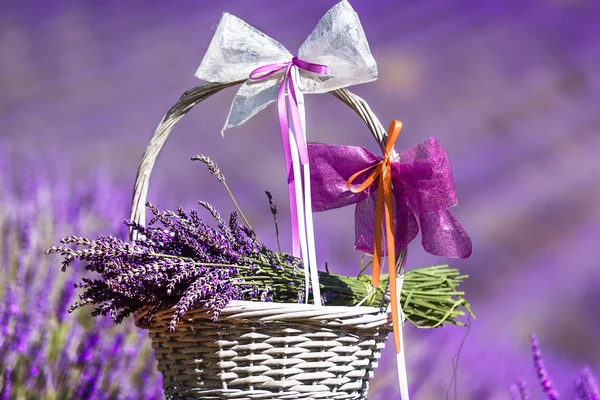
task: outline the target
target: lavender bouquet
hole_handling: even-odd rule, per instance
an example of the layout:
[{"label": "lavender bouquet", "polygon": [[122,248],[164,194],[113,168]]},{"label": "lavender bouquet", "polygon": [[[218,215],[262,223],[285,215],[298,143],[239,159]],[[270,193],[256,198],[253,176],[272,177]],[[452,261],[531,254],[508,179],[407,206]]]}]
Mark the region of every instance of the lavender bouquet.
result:
[{"label": "lavender bouquet", "polygon": [[[70,312],[87,305],[95,306],[92,315],[109,315],[117,323],[132,314],[143,310],[146,319],[151,319],[159,311],[173,307],[174,311],[169,327],[171,332],[190,309],[201,307],[212,313],[212,319],[217,322],[220,312],[233,300],[240,300],[289,303],[300,302],[313,295],[304,277],[300,259],[280,251],[276,252],[264,246],[244,216],[218,167],[204,155],[192,158],[203,162],[225,187],[238,210],[225,221],[213,206],[205,202],[199,202],[216,223],[216,228],[204,221],[196,210],[187,212],[180,208],[175,211],[162,211],[150,203],[146,204],[153,217],[146,226],[132,221],[124,222],[136,234],[137,240],[127,241],[111,236],[99,236],[94,240],[78,236],[68,236],[61,241],[61,245],[48,248],[47,254],[61,254],[64,258],[62,265],[63,271],[76,260],[87,262],[86,269],[97,277],[84,277],[74,285],[82,291],[77,302],[71,305]],[[461,324],[460,317],[471,312],[469,305],[457,287],[466,276],[446,266],[435,266],[406,272],[401,302],[408,320],[418,327],[435,327],[444,323]],[[370,263],[363,265],[358,276],[343,276],[320,271],[319,276],[323,304],[352,306],[358,303],[371,306],[383,304],[389,276],[383,275],[379,286],[371,286],[371,277],[362,273]],[[277,207],[267,191],[272,214],[277,228]]]}]

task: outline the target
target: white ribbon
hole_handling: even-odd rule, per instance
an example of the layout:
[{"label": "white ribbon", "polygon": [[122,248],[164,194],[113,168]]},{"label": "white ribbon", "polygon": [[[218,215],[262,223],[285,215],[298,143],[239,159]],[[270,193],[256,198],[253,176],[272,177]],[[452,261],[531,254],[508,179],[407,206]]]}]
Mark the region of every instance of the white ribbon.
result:
[{"label": "white ribbon", "polygon": [[[400,392],[400,400],[409,400],[408,383],[405,356],[405,348],[403,338],[403,328],[406,317],[401,307],[398,307],[398,311],[400,324],[400,351],[396,354],[397,374],[398,381]],[[397,281],[397,299],[401,299],[401,293],[404,281],[404,270]],[[391,312],[391,303],[386,311]]]}]

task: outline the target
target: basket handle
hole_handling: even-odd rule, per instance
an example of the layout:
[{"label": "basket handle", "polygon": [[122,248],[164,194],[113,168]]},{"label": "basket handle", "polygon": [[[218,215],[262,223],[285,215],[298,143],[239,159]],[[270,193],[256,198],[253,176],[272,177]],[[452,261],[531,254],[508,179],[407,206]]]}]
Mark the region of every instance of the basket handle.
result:
[{"label": "basket handle", "polygon": [[[179,120],[196,105],[211,96],[228,87],[242,83],[243,81],[237,81],[229,83],[208,83],[191,89],[185,92],[171,109],[167,113],[163,118],[156,129],[142,157],[136,176],[133,191],[132,203],[130,215],[130,220],[140,224],[145,224],[145,205],[147,198],[148,187],[150,178],[154,165],[159,154],[171,131]],[[130,228],[130,238],[133,240],[137,239],[137,233]]]},{"label": "basket handle", "polygon": [[[157,158],[170,133],[178,121],[195,106],[204,100],[224,89],[245,82],[243,80],[229,83],[208,83],[191,89],[185,92],[163,118],[156,129],[143,155],[136,175],[133,192],[130,220],[141,224],[145,224],[145,206],[151,174]],[[330,92],[336,97],[349,106],[364,121],[381,148],[385,149],[386,132],[381,123],[364,100],[345,89],[340,89]],[[136,232],[130,229],[130,236],[132,240],[136,239]]]}]

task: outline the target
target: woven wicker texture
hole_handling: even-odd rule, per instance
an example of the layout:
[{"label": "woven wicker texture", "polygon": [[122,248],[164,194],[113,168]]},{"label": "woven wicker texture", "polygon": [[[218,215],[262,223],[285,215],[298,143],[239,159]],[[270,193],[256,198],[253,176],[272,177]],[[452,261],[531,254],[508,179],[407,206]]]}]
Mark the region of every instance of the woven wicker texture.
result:
[{"label": "woven wicker texture", "polygon": [[[172,332],[166,330],[174,310],[164,310],[156,315],[149,324],[143,324],[144,313],[136,314],[136,325],[148,329],[155,350],[159,370],[163,376],[163,386],[167,399],[366,399],[368,384],[391,327],[388,315],[381,307],[319,307],[307,304],[261,303],[236,301],[228,305],[222,312],[217,323],[210,320],[212,313],[202,309],[191,310]],[[151,172],[159,153],[176,123],[197,104],[223,89],[241,82],[228,84],[206,84],[187,91],[169,111],[158,126],[143,156],[135,181],[131,215],[131,220],[144,224],[145,204]],[[353,109],[365,123],[382,149],[385,145],[385,130],[366,102],[344,88],[331,93]],[[403,251],[396,262],[399,269],[402,264]]]},{"label": "woven wicker texture", "polygon": [[217,324],[210,320],[211,312],[197,309],[187,315],[174,332],[166,331],[173,311],[166,310],[157,315],[150,327],[140,323],[142,314],[137,317],[138,325],[148,328],[155,350],[167,398],[179,399],[366,399],[368,385],[390,329],[388,315],[373,307],[320,307],[304,304],[287,304],[234,301],[224,309]]}]

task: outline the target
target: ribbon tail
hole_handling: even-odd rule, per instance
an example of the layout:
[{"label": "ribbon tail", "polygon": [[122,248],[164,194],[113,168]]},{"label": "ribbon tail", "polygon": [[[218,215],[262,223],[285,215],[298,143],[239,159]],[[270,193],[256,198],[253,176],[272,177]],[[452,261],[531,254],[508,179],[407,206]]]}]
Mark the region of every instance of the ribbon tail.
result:
[{"label": "ribbon tail", "polygon": [[[291,126],[289,125],[287,103],[285,92],[291,78],[291,66],[289,66],[283,79],[278,95],[280,124],[282,137],[286,137],[284,147],[287,143],[291,156],[291,170],[288,165],[288,189],[290,196],[290,202],[293,246],[293,255],[302,259],[305,277],[305,302],[308,304],[310,283],[310,263],[307,242],[302,181],[301,156],[293,129],[295,124],[293,119]],[[315,294],[313,286],[313,298],[320,303],[321,300],[319,288],[316,288],[319,292],[318,298]]]},{"label": "ribbon tail", "polygon": [[[398,351],[396,357],[398,380],[401,398],[401,400],[409,400],[408,384],[404,345],[403,336],[403,332],[402,332],[404,320],[401,307],[398,307],[398,316],[401,321],[399,328],[400,347],[400,351]],[[404,279],[404,275],[402,274],[399,279],[398,289],[398,295],[400,295],[402,288]]]},{"label": "ribbon tail", "polygon": [[[376,214],[375,219],[376,223],[374,237],[374,255],[372,275],[372,286],[379,286],[380,282],[381,268],[381,259],[382,253],[381,249],[382,233],[382,215],[384,203],[383,198],[383,180],[380,178],[378,186],[378,196],[376,206]],[[391,281],[391,276],[392,272],[390,270],[390,283]]]},{"label": "ribbon tail", "polygon": [[[396,355],[398,379],[402,400],[408,400],[408,390],[406,368],[401,324],[402,316],[402,311],[400,305],[401,290],[404,278],[402,274],[400,277],[398,286],[397,277],[395,249],[395,232],[394,221],[392,217],[393,209],[393,200],[392,183],[389,168],[385,168],[380,179],[383,184],[383,192],[378,195],[383,196],[385,217],[386,237],[388,268],[390,287],[391,307],[394,339],[396,347]],[[401,265],[403,266],[406,259],[404,254],[401,253]]]},{"label": "ribbon tail", "polygon": [[302,189],[301,168],[297,146],[292,130],[288,130],[288,137],[290,145],[292,158],[292,183],[294,196],[290,198],[290,202],[294,203],[296,213],[292,217],[292,226],[296,225],[296,235],[293,243],[299,242],[300,254],[294,257],[301,257],[303,264],[305,276],[305,302],[308,303],[310,279],[310,263],[308,257],[305,220],[303,192]]},{"label": "ribbon tail", "polygon": [[296,169],[293,170],[299,182],[302,176],[303,190],[304,208],[303,219],[301,214],[299,214],[299,224],[302,232],[302,228],[305,228],[306,247],[303,250],[303,259],[308,259],[308,268],[310,272],[311,283],[314,304],[318,306],[322,305],[316,256],[312,210],[311,190],[310,179],[310,169],[308,161],[308,154],[305,133],[305,118],[304,97],[302,91],[297,85],[299,81],[299,72],[297,67],[291,66],[289,74],[288,89],[289,93],[288,100],[290,103],[290,113],[292,117],[292,124],[293,138],[295,138],[299,155],[302,171],[296,175]]},{"label": "ribbon tail", "polygon": [[316,256],[316,251],[314,235],[314,229],[311,197],[310,174],[310,169],[309,164],[304,164],[304,175],[305,191],[304,195],[305,205],[305,216],[308,246],[308,254],[310,265],[310,271],[312,283],[314,301],[315,305],[322,305],[318,271]]},{"label": "ribbon tail", "polygon": [[379,193],[384,204],[385,223],[386,233],[387,255],[392,311],[392,319],[394,331],[394,338],[397,352],[401,351],[400,335],[399,312],[399,303],[396,276],[396,263],[395,250],[394,229],[392,216],[393,210],[393,205],[390,170],[385,168],[380,179],[380,186],[383,186],[383,191]]},{"label": "ribbon tail", "polygon": [[402,350],[401,346],[400,335],[399,310],[397,287],[396,280],[396,276],[395,263],[393,258],[388,255],[389,280],[390,284],[391,307],[394,339],[397,353],[398,353]]},{"label": "ribbon tail", "polygon": [[285,75],[280,86],[277,98],[278,100],[278,109],[281,135],[285,161],[288,186],[288,191],[290,207],[292,238],[292,255],[295,257],[300,257],[300,239],[298,223],[298,211],[296,199],[295,178],[294,180],[292,153],[290,140],[289,125],[287,117],[287,110],[285,101],[285,83],[286,77]]}]

